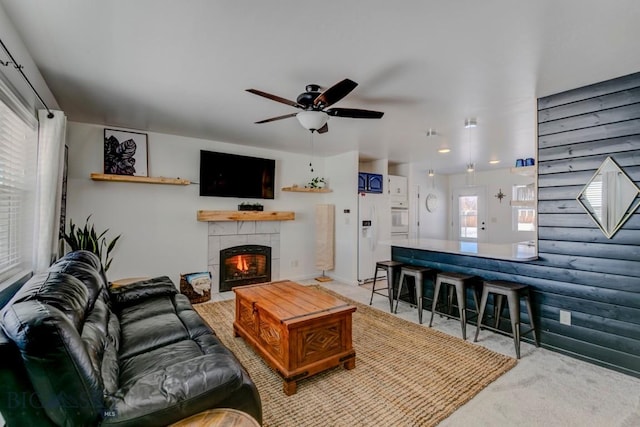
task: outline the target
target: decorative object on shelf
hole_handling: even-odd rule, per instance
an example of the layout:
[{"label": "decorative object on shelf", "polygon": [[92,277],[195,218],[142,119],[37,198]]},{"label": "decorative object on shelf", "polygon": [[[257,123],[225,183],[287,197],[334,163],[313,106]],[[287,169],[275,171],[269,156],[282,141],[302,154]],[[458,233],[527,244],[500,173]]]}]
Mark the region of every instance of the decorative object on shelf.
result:
[{"label": "decorative object on shelf", "polygon": [[507,195],[502,192],[501,188],[500,188],[498,193],[495,196],[499,201],[501,203],[503,198]]},{"label": "decorative object on shelf", "polygon": [[307,188],[320,189],[325,187],[326,183],[324,178],[320,177],[314,177],[306,186]]},{"label": "decorative object on shelf", "polygon": [[427,210],[427,211],[432,213],[436,211],[438,204],[438,200],[436,195],[432,193],[429,193],[426,197],[425,202],[425,206]]},{"label": "decorative object on shelf", "polygon": [[263,211],[265,207],[261,204],[257,203],[248,203],[244,202],[238,205],[238,210],[241,211]]},{"label": "decorative object on shelf", "polygon": [[106,235],[109,230],[108,228],[99,234],[95,231],[95,225],[88,223],[92,215],[89,215],[85,222],[85,226],[76,228],[71,218],[69,222],[69,233],[63,233],[62,237],[69,246],[72,251],[81,250],[87,250],[95,254],[99,257],[100,261],[105,272],[109,269],[113,258],[110,255],[121,235],[119,235],[108,243]]},{"label": "decorative object on shelf", "polygon": [[515,165],[515,167],[524,167],[524,159],[517,159]]},{"label": "decorative object on shelf", "polygon": [[526,158],[524,161],[524,165],[527,166],[534,166],[535,164],[535,159],[533,158]]},{"label": "decorative object on shelf", "polygon": [[148,176],[147,153],[147,134],[142,133],[109,129],[104,128],[104,174]]}]

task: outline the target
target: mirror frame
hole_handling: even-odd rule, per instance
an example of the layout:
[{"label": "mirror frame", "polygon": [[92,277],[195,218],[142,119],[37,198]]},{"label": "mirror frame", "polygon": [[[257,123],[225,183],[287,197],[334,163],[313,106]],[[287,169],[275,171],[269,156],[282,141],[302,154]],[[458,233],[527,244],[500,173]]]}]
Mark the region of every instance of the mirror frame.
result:
[{"label": "mirror frame", "polygon": [[[586,212],[607,238],[611,239],[615,234],[626,222],[637,209],[640,205],[640,200],[635,201],[640,193],[640,189],[635,183],[617,163],[613,158],[609,156],[602,162],[594,174],[577,195],[576,200],[578,203]],[[623,216],[612,230],[606,230],[597,217],[587,207],[582,201],[581,198],[587,189],[596,178],[600,175],[602,170],[608,163],[613,164],[621,174],[621,178],[627,180],[635,188],[636,192],[635,196]]]}]

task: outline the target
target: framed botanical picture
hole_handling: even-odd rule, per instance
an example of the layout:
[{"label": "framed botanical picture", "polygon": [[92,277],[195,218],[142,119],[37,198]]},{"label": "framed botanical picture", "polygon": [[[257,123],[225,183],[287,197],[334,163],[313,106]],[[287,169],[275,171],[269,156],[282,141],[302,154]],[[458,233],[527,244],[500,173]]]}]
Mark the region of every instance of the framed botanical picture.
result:
[{"label": "framed botanical picture", "polygon": [[104,128],[104,174],[110,174],[125,175],[148,176],[148,159],[147,155],[148,135],[144,133],[131,132]]}]

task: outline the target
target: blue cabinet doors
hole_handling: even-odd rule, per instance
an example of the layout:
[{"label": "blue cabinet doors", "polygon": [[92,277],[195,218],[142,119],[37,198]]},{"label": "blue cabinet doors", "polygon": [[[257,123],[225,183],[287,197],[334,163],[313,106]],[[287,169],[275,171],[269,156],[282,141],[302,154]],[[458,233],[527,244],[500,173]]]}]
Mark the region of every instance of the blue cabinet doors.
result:
[{"label": "blue cabinet doors", "polygon": [[383,174],[368,173],[364,172],[359,172],[358,179],[358,192],[377,193],[383,193]]}]

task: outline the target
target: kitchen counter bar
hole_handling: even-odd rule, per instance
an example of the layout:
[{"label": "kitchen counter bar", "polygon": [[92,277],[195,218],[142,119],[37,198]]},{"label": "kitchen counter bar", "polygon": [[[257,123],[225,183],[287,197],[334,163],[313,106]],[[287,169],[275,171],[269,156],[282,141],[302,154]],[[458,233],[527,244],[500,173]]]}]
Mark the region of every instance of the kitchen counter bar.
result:
[{"label": "kitchen counter bar", "polygon": [[422,238],[411,238],[407,239],[395,239],[384,243],[394,247],[404,248],[470,256],[518,262],[534,261],[538,258],[535,244],[532,242],[521,242],[513,244],[503,244],[483,243],[449,240],[442,240]]}]

